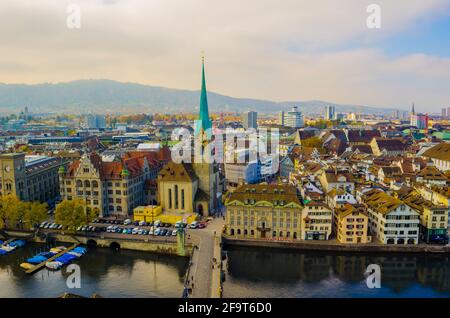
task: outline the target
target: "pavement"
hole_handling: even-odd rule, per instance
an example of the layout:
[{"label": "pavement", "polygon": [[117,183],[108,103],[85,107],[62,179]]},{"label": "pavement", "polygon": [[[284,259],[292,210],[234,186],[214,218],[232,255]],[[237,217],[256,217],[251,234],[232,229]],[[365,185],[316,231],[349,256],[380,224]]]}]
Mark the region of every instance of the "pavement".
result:
[{"label": "pavement", "polygon": [[[190,283],[188,287],[192,287],[192,280],[194,284],[193,287],[192,298],[199,298],[220,297],[220,265],[221,260],[220,237],[224,222],[222,218],[216,218],[209,222],[206,228],[199,230],[194,230],[188,231],[188,241],[198,246],[198,249],[195,250],[192,259],[192,266],[189,279]],[[216,263],[213,263],[213,258],[216,258]]]}]

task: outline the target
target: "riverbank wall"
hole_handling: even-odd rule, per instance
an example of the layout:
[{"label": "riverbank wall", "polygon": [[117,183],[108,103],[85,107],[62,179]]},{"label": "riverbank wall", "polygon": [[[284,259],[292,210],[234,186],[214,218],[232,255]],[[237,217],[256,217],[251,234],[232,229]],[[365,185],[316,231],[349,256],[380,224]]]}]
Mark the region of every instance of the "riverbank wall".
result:
[{"label": "riverbank wall", "polygon": [[424,244],[414,245],[387,245],[374,243],[362,244],[343,244],[332,241],[306,241],[290,242],[276,241],[234,238],[223,236],[223,242],[225,246],[241,246],[252,247],[269,248],[286,249],[302,251],[313,251],[336,252],[363,253],[410,253],[437,254],[450,253],[450,246],[438,245],[428,245]]},{"label": "riverbank wall", "polygon": [[[30,238],[30,232],[24,231],[6,231],[9,237],[23,238],[27,237],[29,241],[39,243],[47,243],[50,237],[52,241],[71,244],[76,243],[87,245],[110,248],[131,250],[140,251],[170,255],[179,255],[177,241],[173,239],[148,238],[141,240],[137,239],[115,238],[100,236],[92,236],[74,235],[58,233],[51,233],[51,236],[45,235],[36,235]],[[187,243],[185,246],[186,255],[189,256],[192,252],[192,244]]]}]

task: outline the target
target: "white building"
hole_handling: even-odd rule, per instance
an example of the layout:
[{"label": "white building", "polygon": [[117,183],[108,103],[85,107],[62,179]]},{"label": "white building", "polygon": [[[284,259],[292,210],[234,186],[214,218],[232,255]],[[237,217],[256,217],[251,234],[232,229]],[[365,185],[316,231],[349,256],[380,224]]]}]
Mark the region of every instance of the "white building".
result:
[{"label": "white building", "polygon": [[257,127],[257,112],[252,111],[248,111],[248,112],[243,113],[242,118],[243,126],[245,129],[252,128],[256,129]]},{"label": "white building", "polygon": [[369,218],[369,228],[371,235],[383,244],[395,244],[399,245],[410,244],[418,244],[419,236],[419,231],[420,217],[419,213],[401,201],[391,196],[380,190],[375,189],[365,193],[361,200],[368,206]]},{"label": "white building", "polygon": [[304,127],[304,119],[302,113],[299,111],[297,106],[294,106],[291,111],[285,112],[281,112],[280,115],[280,124],[284,126],[295,128],[300,128]]}]

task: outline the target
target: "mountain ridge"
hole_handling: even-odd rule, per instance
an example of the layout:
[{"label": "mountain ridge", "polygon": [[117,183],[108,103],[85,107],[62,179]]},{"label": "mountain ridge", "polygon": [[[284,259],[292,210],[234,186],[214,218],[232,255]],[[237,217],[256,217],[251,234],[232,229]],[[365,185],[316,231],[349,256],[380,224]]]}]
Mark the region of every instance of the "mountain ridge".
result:
[{"label": "mountain ridge", "polygon": [[[173,113],[180,112],[180,108],[187,113],[198,110],[200,95],[198,90],[191,90],[170,88],[159,86],[153,86],[130,82],[122,82],[106,79],[88,79],[65,82],[30,84],[14,84],[0,83],[0,112],[5,113],[17,112],[27,106],[32,113],[49,112],[83,113],[90,112],[97,113],[114,112],[118,113],[147,112]],[[252,110],[264,113],[275,113],[281,110],[287,110],[294,106],[298,106],[299,110],[307,114],[312,113],[319,113],[326,104],[335,106],[337,112],[356,112],[381,114],[395,111],[395,108],[359,105],[341,104],[317,100],[305,101],[294,101],[278,102],[260,99],[231,97],[218,93],[208,91],[208,97],[209,107],[211,112],[229,111],[234,112],[240,112]]]}]

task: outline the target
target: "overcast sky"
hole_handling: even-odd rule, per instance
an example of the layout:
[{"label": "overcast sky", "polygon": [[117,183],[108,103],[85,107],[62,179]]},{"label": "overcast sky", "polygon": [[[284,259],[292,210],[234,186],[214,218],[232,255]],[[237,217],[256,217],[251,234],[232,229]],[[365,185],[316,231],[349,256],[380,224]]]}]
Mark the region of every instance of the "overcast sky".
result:
[{"label": "overcast sky", "polygon": [[[278,101],[299,100],[322,100],[340,103],[409,108],[413,100],[418,111],[438,111],[442,107],[450,107],[450,1],[444,0],[218,0],[1,0],[0,5],[0,83],[23,83],[58,82],[80,79],[102,78],[176,88],[200,89],[201,52],[205,51],[208,90],[236,97],[260,98]],[[367,29],[367,6],[372,3],[380,4],[382,11],[382,29]],[[81,9],[81,29],[70,29],[66,27],[67,6],[72,3],[79,4]]]}]

